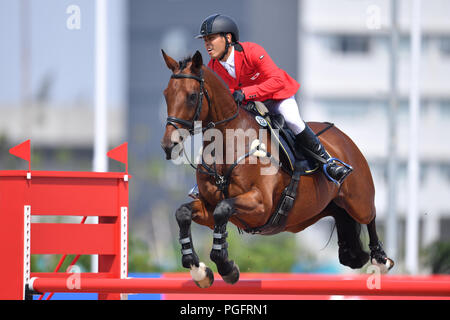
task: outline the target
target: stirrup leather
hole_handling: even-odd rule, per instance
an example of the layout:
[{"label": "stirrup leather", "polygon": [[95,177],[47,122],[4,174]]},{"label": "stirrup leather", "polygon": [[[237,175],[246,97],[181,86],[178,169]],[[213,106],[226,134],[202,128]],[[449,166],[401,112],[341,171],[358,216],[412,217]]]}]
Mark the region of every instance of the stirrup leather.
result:
[{"label": "stirrup leather", "polygon": [[199,191],[197,183],[196,185],[194,185],[191,189],[188,194],[188,196],[194,199],[195,200],[199,198]]}]

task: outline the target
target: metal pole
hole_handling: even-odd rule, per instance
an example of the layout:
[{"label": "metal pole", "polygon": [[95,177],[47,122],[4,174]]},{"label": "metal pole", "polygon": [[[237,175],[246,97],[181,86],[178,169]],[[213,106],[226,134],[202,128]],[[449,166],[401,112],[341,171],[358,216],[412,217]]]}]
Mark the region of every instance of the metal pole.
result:
[{"label": "metal pole", "polygon": [[[107,4],[106,0],[96,0],[95,46],[95,103],[94,144],[93,171],[100,172],[106,172],[108,169],[107,154]],[[98,268],[98,256],[94,254],[91,258],[91,272],[97,272]],[[93,223],[98,222],[98,219]]]},{"label": "metal pole", "polygon": [[411,67],[410,102],[410,112],[409,119],[410,123],[409,134],[408,182],[408,195],[409,193],[408,205],[406,231],[406,268],[409,273],[414,274],[418,274],[418,247],[419,243],[418,234],[419,225],[418,202],[419,164],[418,150],[420,103],[420,83],[419,85],[420,73],[421,43],[421,0],[412,0],[411,23]]},{"label": "metal pole", "polygon": [[96,34],[95,41],[96,45],[95,50],[95,119],[94,142],[94,150],[93,169],[94,171],[103,172],[107,171],[107,159],[106,155],[107,151],[107,114],[106,110],[107,106],[107,39],[107,5],[106,0],[96,0]]},{"label": "metal pole", "polygon": [[390,257],[396,260],[398,253],[398,241],[397,206],[397,147],[397,115],[398,107],[397,84],[397,63],[398,41],[397,8],[397,0],[391,0],[391,25],[390,48],[390,101],[388,121],[389,129],[389,136],[388,159],[388,205],[387,212],[386,235],[386,249]]},{"label": "metal pole", "polygon": [[[298,82],[302,84],[302,76],[304,71],[302,67],[303,58],[302,54],[303,44],[304,35],[303,37],[303,0],[297,0],[297,75],[296,77]],[[299,100],[299,97],[297,97],[297,100]]]},{"label": "metal pole", "polygon": [[20,30],[21,77],[20,81],[21,91],[21,104],[23,119],[22,128],[25,137],[31,137],[31,123],[29,107],[31,106],[32,95],[31,84],[31,34],[30,30],[31,18],[31,4],[29,0],[21,0],[19,5],[20,15],[20,21],[21,25]]}]

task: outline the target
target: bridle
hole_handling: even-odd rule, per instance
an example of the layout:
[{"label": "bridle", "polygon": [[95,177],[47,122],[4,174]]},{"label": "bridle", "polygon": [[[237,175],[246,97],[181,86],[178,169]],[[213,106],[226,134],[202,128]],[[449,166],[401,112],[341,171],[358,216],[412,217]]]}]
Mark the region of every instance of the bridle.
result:
[{"label": "bridle", "polygon": [[[211,106],[211,101],[207,91],[204,85],[203,71],[204,70],[200,69],[200,76],[193,75],[189,74],[172,74],[171,77],[173,79],[192,79],[196,80],[200,83],[200,87],[197,104],[194,116],[192,120],[187,120],[171,116],[167,116],[166,125],[171,125],[178,129],[177,124],[185,126],[189,131],[190,135],[195,135],[195,123],[199,118],[201,113],[203,100],[203,96],[205,96],[209,106]],[[237,109],[236,113],[232,116],[226,119],[215,122],[210,122],[206,127],[202,127],[202,133],[208,129],[213,128],[221,124],[232,120],[238,116],[239,110],[239,105],[237,105]]]},{"label": "bridle", "polygon": [[[211,101],[207,91],[204,85],[203,70],[200,68],[200,76],[198,76],[187,74],[172,74],[171,78],[176,79],[192,79],[197,80],[200,84],[199,96],[194,116],[191,121],[171,116],[167,116],[166,125],[173,125],[178,131],[179,127],[176,125],[178,124],[182,125],[189,129],[190,136],[196,134],[195,121],[199,120],[202,108],[203,96],[205,96],[209,106],[211,106]],[[198,165],[207,170],[206,171],[196,166],[190,161],[188,156],[186,155],[184,145],[183,147],[183,151],[191,167],[197,170],[201,173],[214,177],[215,183],[224,195],[226,197],[228,197],[228,186],[230,181],[229,178],[231,172],[238,163],[240,161],[245,157],[249,156],[251,153],[247,153],[244,157],[239,158],[230,168],[225,175],[220,175],[217,170],[215,161],[212,169],[203,162],[203,155],[201,158],[202,161]],[[202,127],[202,132],[234,119],[239,115],[240,103],[236,104],[236,113],[230,117],[216,122],[209,122],[206,127]]]}]

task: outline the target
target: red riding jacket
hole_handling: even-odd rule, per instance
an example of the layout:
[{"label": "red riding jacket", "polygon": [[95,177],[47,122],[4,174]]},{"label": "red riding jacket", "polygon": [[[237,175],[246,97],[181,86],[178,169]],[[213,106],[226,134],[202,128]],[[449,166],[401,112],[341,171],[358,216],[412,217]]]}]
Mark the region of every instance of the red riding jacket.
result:
[{"label": "red riding jacket", "polygon": [[231,93],[240,89],[244,92],[246,100],[253,100],[264,101],[269,99],[280,100],[288,98],[292,96],[298,91],[300,84],[283,70],[276,65],[264,49],[264,48],[257,44],[249,42],[243,42],[238,44],[234,47],[236,79],[231,76],[218,60],[212,58],[208,64],[208,67],[218,74],[225,82],[230,89]]}]

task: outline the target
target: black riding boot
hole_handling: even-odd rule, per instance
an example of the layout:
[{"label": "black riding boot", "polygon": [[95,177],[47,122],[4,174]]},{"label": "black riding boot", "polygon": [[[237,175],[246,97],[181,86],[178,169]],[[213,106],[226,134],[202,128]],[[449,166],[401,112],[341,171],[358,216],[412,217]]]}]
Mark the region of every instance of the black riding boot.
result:
[{"label": "black riding boot", "polygon": [[[305,128],[300,134],[296,135],[295,144],[295,148],[299,150],[306,149],[306,155],[324,164],[324,169],[325,173],[330,180],[338,185],[340,185],[348,175],[352,172],[353,168],[339,160],[340,159],[333,158],[327,153],[324,147],[318,138],[307,124]],[[338,165],[337,161],[343,165]]]}]

